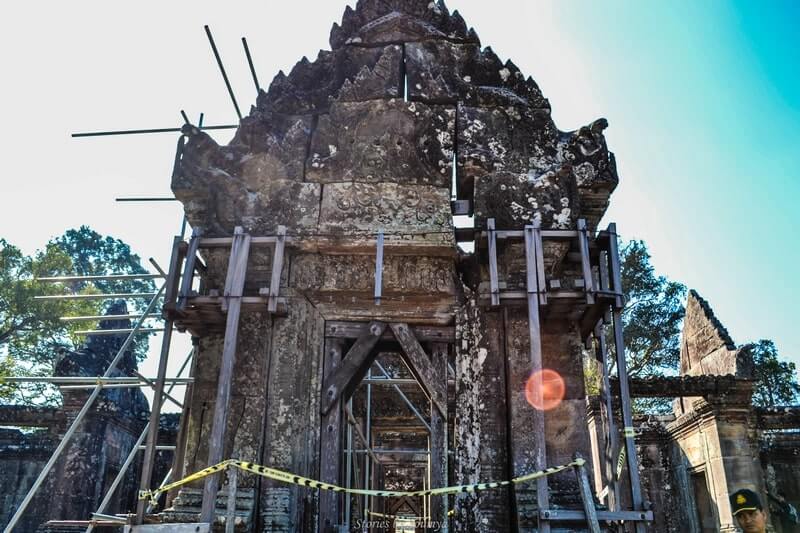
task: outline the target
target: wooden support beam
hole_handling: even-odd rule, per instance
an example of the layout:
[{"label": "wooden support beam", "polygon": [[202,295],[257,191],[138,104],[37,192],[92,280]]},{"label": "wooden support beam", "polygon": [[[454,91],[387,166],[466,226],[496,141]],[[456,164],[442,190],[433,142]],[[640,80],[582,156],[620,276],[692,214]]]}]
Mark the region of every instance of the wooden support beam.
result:
[{"label": "wooden support beam", "polygon": [[198,227],[193,229],[192,236],[190,240],[187,252],[179,291],[179,295],[177,305],[177,309],[180,313],[185,310],[187,305],[188,299],[192,293],[192,286],[194,278],[194,273],[197,260],[197,255],[200,239],[202,235],[202,228]]},{"label": "wooden support beam", "polygon": [[[530,368],[532,373],[533,385],[533,404],[542,405],[542,381],[541,377],[542,363],[542,354],[538,288],[538,278],[536,274],[536,246],[534,232],[535,228],[531,227],[524,230],[525,244],[527,297],[530,352]],[[547,467],[546,458],[545,423],[543,410],[533,409],[532,413],[533,425],[531,433],[532,455],[534,459],[534,468],[538,471],[543,470]],[[540,512],[549,509],[549,497],[547,477],[537,478],[537,505]],[[539,533],[550,533],[550,524],[546,519],[542,519],[540,514]]]},{"label": "wooden support beam", "polygon": [[341,397],[348,398],[366,373],[373,361],[372,352],[387,327],[386,323],[373,320],[347,353],[341,365],[328,377],[324,380],[323,393],[320,404],[321,414],[326,415]]},{"label": "wooden support beam", "polygon": [[586,303],[590,305],[594,304],[594,280],[590,261],[588,232],[585,219],[580,219],[577,221],[578,233],[578,240],[581,257],[581,262],[584,286],[584,290],[586,294]]},{"label": "wooden support beam", "polygon": [[[173,251],[171,257],[166,280],[165,279],[164,302],[162,313],[163,318],[168,319],[170,310],[174,310],[177,304],[177,299],[179,288],[181,266],[186,256],[188,245],[177,235],[173,241]],[[178,275],[173,277],[169,275],[174,266]],[[173,266],[173,259],[176,261]]]},{"label": "wooden support beam", "polygon": [[[618,238],[615,224],[611,223],[608,228],[609,238],[609,255],[611,271],[611,278],[614,284],[613,290],[621,295],[617,297],[612,315],[616,359],[620,389],[620,399],[622,410],[624,440],[626,448],[628,471],[631,493],[631,500],[635,511],[643,510],[643,500],[638,465],[638,459],[633,431],[632,410],[623,335],[622,311],[624,304],[622,293],[620,261],[618,246]],[[644,525],[636,522],[636,533],[645,533]]]},{"label": "wooden support beam", "polygon": [[402,355],[411,372],[419,382],[423,390],[429,397],[441,415],[446,416],[447,411],[446,380],[446,373],[440,376],[428,355],[422,347],[409,326],[403,323],[393,323],[389,326],[403,349]]},{"label": "wooden support beam", "polygon": [[274,248],[270,288],[268,299],[268,313],[276,313],[278,306],[278,297],[280,289],[280,283],[284,260],[284,252],[287,227],[282,226],[278,226],[276,243]]},{"label": "wooden support beam", "polygon": [[378,233],[376,247],[375,277],[374,292],[374,302],[377,307],[381,304],[382,290],[383,259],[384,245],[384,236],[382,231]]},{"label": "wooden support beam", "polygon": [[472,214],[472,202],[469,200],[455,200],[450,202],[452,215],[457,216],[467,216]]},{"label": "wooden support beam", "polygon": [[[140,484],[140,491],[150,491],[159,429],[159,422],[164,392],[164,386],[166,377],[173,324],[172,319],[166,319],[165,323],[156,381],[152,403],[145,449],[142,465]],[[176,236],[173,241],[173,248],[166,282],[166,286],[175,292],[177,289],[177,280],[180,276],[180,265],[182,261],[181,247],[182,239]],[[135,524],[142,524],[147,507],[147,500],[137,500]]]},{"label": "wooden support beam", "polygon": [[598,355],[601,365],[601,394],[604,404],[606,435],[605,452],[603,461],[606,480],[610,487],[608,498],[608,508],[613,511],[620,510],[619,485],[615,472],[615,467],[619,446],[619,440],[613,408],[613,404],[610,385],[608,353],[604,327],[601,322],[596,328],[594,335],[597,345]]},{"label": "wooden support beam", "polygon": [[[421,342],[441,342],[450,343],[455,342],[455,327],[449,326],[410,325],[410,327],[417,339]],[[325,326],[325,336],[337,338],[356,339],[360,337],[368,327],[368,324],[363,322],[341,321],[326,321]],[[394,340],[395,338],[391,330],[386,330],[380,340]]]},{"label": "wooden support beam", "polygon": [[[217,393],[214,408],[214,419],[210,438],[207,465],[213,465],[222,461],[224,452],[224,434],[226,430],[231,392],[231,385],[235,361],[242,293],[243,293],[250,247],[250,236],[237,226],[234,236],[225,287],[225,294],[228,306],[222,357],[218,379]],[[207,477],[205,482],[200,522],[213,523],[219,480],[219,473]]]},{"label": "wooden support beam", "polygon": [[[188,428],[192,413],[191,409],[194,390],[194,381],[187,383],[183,401],[184,407],[181,414],[176,441],[176,450],[174,455],[172,468],[173,474],[173,479],[183,479],[186,474],[186,468],[185,459],[188,436]],[[199,351],[199,338],[192,336],[192,347],[191,363],[189,373],[189,378],[194,378],[196,374],[196,368]],[[175,488],[167,493],[167,505],[168,507],[177,495],[179,489]]]},{"label": "wooden support beam", "polygon": [[615,298],[615,308],[621,310],[624,306],[623,290],[621,282],[621,269],[618,245],[618,240],[615,222],[608,225],[608,240],[609,248],[608,253],[611,271],[611,280],[613,284],[612,289],[617,295]]},{"label": "wooden support beam", "polygon": [[231,466],[227,468],[228,480],[228,494],[225,527],[225,533],[235,533],[235,527],[236,504],[238,485],[238,468]]},{"label": "wooden support beam", "polygon": [[[575,471],[577,479],[586,520],[588,524],[590,533],[601,533],[597,515],[597,512],[585,467],[582,465],[572,467]],[[581,458],[578,454],[575,458]]]},{"label": "wooden support beam", "polygon": [[[448,433],[447,412],[441,413],[434,407],[431,411],[430,456],[430,472],[431,488],[439,488],[447,486],[448,482]],[[447,377],[448,344],[435,342],[432,346],[432,363],[439,377]],[[441,525],[448,524],[447,515],[449,508],[449,498],[445,496],[431,496],[431,521]],[[443,406],[447,409],[448,404],[446,400]]]},{"label": "wooden support beam", "polygon": [[[338,401],[336,406],[321,418],[320,457],[324,459],[320,463],[320,480],[325,483],[340,484],[339,476],[342,454],[341,450],[342,430],[342,406]],[[322,533],[334,533],[339,523],[339,494],[329,491],[319,491],[319,528]],[[342,363],[342,356],[344,348],[344,340],[327,338],[325,342],[325,348],[323,366],[323,382],[332,376]]]},{"label": "wooden support beam", "polygon": [[495,219],[491,218],[487,220],[488,236],[488,253],[490,280],[490,288],[491,306],[497,306],[500,304],[499,287],[497,257],[497,250],[495,226]]},{"label": "wooden support beam", "polygon": [[536,268],[537,290],[539,297],[539,305],[545,305],[548,303],[547,288],[544,266],[543,235],[541,228],[541,224],[539,220],[534,220],[532,227],[532,236],[535,255]]},{"label": "wooden support beam", "polygon": [[[634,510],[639,511],[644,510],[641,486],[638,467],[638,459],[633,430],[632,409],[630,397],[622,327],[621,310],[615,309],[613,313],[613,323],[616,357],[620,387],[620,399],[622,408],[623,428],[623,433],[626,450],[628,471],[631,493],[631,499]],[[637,522],[636,527],[636,533],[645,533],[644,525]]]},{"label": "wooden support beam", "polygon": [[[641,521],[648,522],[654,519],[652,511],[618,511],[614,512],[597,510],[596,514],[599,521],[616,522],[622,521],[627,522],[637,522]],[[551,521],[564,521],[575,522],[585,520],[585,515],[584,511],[578,510],[549,510],[541,513],[542,516]]]}]

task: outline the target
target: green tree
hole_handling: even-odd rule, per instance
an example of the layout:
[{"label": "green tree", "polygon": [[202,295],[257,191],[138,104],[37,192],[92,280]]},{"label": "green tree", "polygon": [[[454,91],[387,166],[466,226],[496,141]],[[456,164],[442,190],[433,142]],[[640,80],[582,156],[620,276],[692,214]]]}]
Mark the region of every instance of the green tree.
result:
[{"label": "green tree", "polygon": [[749,346],[754,359],[755,377],[753,404],[762,407],[773,407],[783,405],[791,405],[797,403],[800,387],[797,382],[796,366],[792,362],[780,360],[778,351],[773,341],[763,339]]},{"label": "green tree", "polygon": [[687,288],[682,284],[655,273],[646,244],[640,240],[634,240],[627,243],[620,252],[622,287],[627,300],[622,315],[624,331],[624,342],[627,356],[628,372],[631,377],[642,377],[662,374],[677,369],[680,355],[680,334],[685,311],[684,302]]},{"label": "green tree", "polygon": [[[61,352],[79,348],[85,339],[75,332],[97,327],[97,321],[75,322],[63,322],[60,317],[99,315],[112,303],[95,300],[36,300],[34,296],[73,293],[154,292],[154,283],[149,280],[100,281],[59,283],[39,282],[35,279],[42,277],[75,275],[130,274],[146,273],[138,256],[132,253],[129,246],[120,240],[102,236],[84,225],[77,230],[69,230],[63,235],[49,242],[44,249],[30,256],[23,254],[20,249],[0,238],[0,375],[50,376]],[[51,386],[33,385],[23,387],[6,385],[0,388],[0,395],[20,403],[54,403],[58,398]],[[140,360],[147,354],[147,333],[136,339],[134,352]],[[144,300],[135,304],[131,311],[142,311],[148,303]]]},{"label": "green tree", "polygon": [[[68,230],[61,236],[53,240],[48,244],[56,246],[72,260],[72,272],[78,276],[98,276],[110,274],[147,274],[148,272],[142,265],[140,257],[131,251],[130,246],[121,240],[108,236],[103,236],[87,226]],[[78,292],[89,290],[105,294],[144,293],[152,293],[156,291],[154,281],[147,279],[129,279],[125,280],[99,280],[87,282],[74,282],[70,284],[73,291]],[[134,353],[138,361],[142,361],[146,356],[148,351],[148,334],[139,334],[134,345]],[[139,298],[129,301],[129,311],[134,312],[144,312],[149,302],[149,298]],[[104,313],[114,300],[105,300],[100,307],[100,311]]]},{"label": "green tree", "polygon": [[[96,304],[87,301],[35,300],[35,296],[63,294],[68,288],[61,283],[41,284],[34,280],[38,277],[67,275],[73,266],[68,255],[57,246],[52,244],[30,256],[24,255],[20,249],[0,238],[0,354],[3,360],[3,372],[36,376],[49,375],[55,355],[61,350],[71,348],[78,339],[74,333],[78,328],[76,324],[66,324],[59,319],[63,316],[97,312]],[[6,395],[11,391],[19,391],[21,401],[31,401],[45,390],[41,387],[15,387],[7,386],[3,389]],[[92,290],[88,287],[84,292]]]},{"label": "green tree", "polygon": [[[650,255],[644,241],[633,240],[624,245],[620,251],[622,284],[627,303],[623,311],[624,340],[629,375],[635,378],[675,373],[678,367],[680,352],[680,336],[685,310],[686,289],[684,285],[657,274],[650,262]],[[793,363],[781,360],[773,341],[761,340],[751,346],[755,367],[754,405],[767,406],[792,404],[797,401],[800,390],[796,377],[796,369]],[[640,412],[663,413],[671,411],[670,397],[635,399],[633,408]],[[608,338],[610,346],[614,338]]]}]

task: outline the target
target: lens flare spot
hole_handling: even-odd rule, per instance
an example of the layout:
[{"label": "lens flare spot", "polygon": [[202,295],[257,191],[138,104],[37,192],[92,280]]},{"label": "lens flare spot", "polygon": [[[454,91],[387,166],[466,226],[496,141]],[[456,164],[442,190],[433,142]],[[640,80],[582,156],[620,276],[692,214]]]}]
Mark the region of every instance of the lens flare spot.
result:
[{"label": "lens flare spot", "polygon": [[550,410],[558,406],[564,398],[565,394],[565,384],[564,380],[558,372],[548,369],[544,369],[540,371],[532,373],[526,384],[525,391],[525,395],[527,400],[530,405],[539,410],[545,411]]}]

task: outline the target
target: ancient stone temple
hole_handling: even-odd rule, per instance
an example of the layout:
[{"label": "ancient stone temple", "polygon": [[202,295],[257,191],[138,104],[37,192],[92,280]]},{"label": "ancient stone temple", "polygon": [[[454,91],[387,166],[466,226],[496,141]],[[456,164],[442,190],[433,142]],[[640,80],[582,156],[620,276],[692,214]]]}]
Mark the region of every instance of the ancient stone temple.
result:
[{"label": "ancient stone temple", "polygon": [[[171,185],[196,233],[185,253],[189,270],[203,262],[200,290],[183,286],[172,315],[177,326],[200,336],[182,471],[194,472],[222,459],[233,457],[351,488],[417,489],[504,480],[591,455],[582,366],[583,345],[622,296],[611,260],[617,247],[615,230],[596,232],[618,178],[602,133],[608,124],[602,118],[575,132],[561,132],[551,119],[550,106],[534,81],[481,43],[457,12],[450,13],[443,3],[418,0],[360,0],[331,31],[331,51],[321,51],[314,61],[303,58],[288,75],[280,72],[241,123],[231,143],[222,147],[198,127],[188,126]],[[584,525],[576,475],[571,470],[539,481],[467,496],[387,499],[347,496],[246,476],[237,481],[240,521],[256,531],[312,531],[353,526],[375,516],[421,516],[459,531],[531,531]],[[526,401],[526,382],[541,366],[556,371],[564,380],[563,400],[545,414]],[[178,494],[169,516],[190,516],[200,508],[202,481]],[[207,482],[203,518],[210,518],[218,479]],[[474,215],[474,228],[455,229],[453,214]],[[548,509],[575,510],[571,519]],[[633,507],[643,510],[639,494]]]},{"label": "ancient stone temple", "polygon": [[[15,531],[62,531],[61,526],[45,524],[51,519],[60,522],[85,519],[95,512],[124,464],[146,422],[149,410],[146,398],[138,388],[107,388],[98,398],[54,467],[54,471],[37,494]],[[90,391],[86,389],[73,390],[61,389],[62,404],[58,406],[0,405],[0,425],[15,427],[0,429],[0,526],[6,525],[44,465],[85,403]],[[90,335],[80,350],[63,352],[58,358],[53,376],[72,378],[101,376],[123,344],[126,335]],[[136,496],[138,469],[135,464],[126,473],[109,500],[106,512],[126,512]],[[128,349],[111,377],[132,376],[139,369],[133,349]],[[163,414],[161,418],[160,438],[175,441],[177,414]],[[98,330],[117,330],[131,327],[128,319],[106,319],[99,322]],[[173,455],[158,454],[155,477],[163,479]],[[106,315],[128,315],[125,301],[116,301],[106,309]]]}]

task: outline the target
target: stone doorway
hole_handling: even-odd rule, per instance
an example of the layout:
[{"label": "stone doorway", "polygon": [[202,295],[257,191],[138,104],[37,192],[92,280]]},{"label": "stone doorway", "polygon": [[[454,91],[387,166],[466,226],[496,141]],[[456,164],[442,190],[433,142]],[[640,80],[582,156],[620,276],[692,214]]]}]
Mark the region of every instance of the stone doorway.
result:
[{"label": "stone doorway", "polygon": [[[363,343],[364,337],[339,343],[338,350],[345,354],[334,372],[326,375],[323,394],[333,386],[341,386],[339,434],[339,483],[346,488],[411,492],[444,486],[448,483],[447,434],[453,420],[448,421],[448,372],[451,344],[445,343],[418,342],[413,327],[403,324],[392,324],[380,331],[371,330],[380,337],[369,350]],[[361,524],[360,530],[387,532],[420,530],[426,522],[443,523],[449,508],[447,497],[407,497],[387,498],[365,495],[343,494],[336,507],[341,511],[336,523],[351,529]],[[348,365],[357,368],[347,380],[337,379]],[[325,414],[323,405],[323,416],[330,419],[335,409]],[[323,431],[332,426],[323,422]],[[354,359],[349,358],[362,358],[357,366]]]}]

